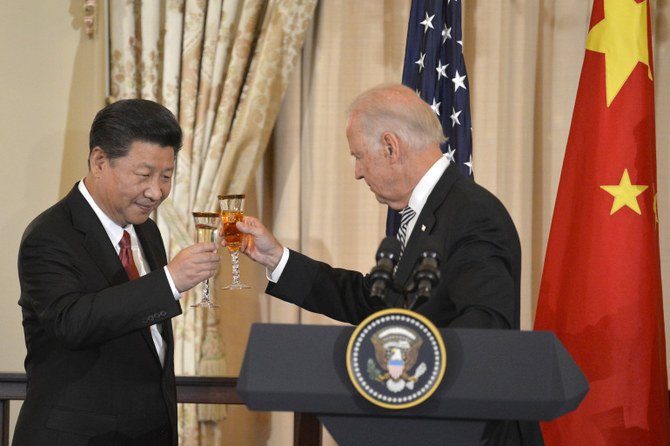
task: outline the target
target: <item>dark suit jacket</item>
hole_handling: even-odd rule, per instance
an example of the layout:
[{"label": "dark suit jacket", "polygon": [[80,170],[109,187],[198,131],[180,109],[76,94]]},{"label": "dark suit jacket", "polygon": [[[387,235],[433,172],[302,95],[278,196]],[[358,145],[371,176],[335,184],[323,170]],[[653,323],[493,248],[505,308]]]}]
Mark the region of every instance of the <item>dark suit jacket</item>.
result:
[{"label": "dark suit jacket", "polygon": [[[15,446],[138,445],[177,445],[176,395],[171,318],[181,313],[180,305],[174,298],[163,268],[167,261],[162,239],[155,223],[151,221],[135,226],[150,272],[136,280],[130,281],[102,225],[76,186],[66,197],[36,218],[26,229],[20,246],[18,263],[24,331],[27,350],[25,365],[28,381],[27,396],[20,413],[13,440]],[[160,363],[148,328],[155,323],[161,323],[167,349],[164,368]]]},{"label": "dark suit jacket", "polygon": [[[455,166],[449,166],[431,193],[416,222],[395,274],[395,289],[402,290],[411,282],[416,262],[422,251],[429,249],[437,251],[441,259],[439,267],[441,278],[428,300],[416,301],[411,294],[408,300],[412,310],[424,315],[439,327],[482,328],[502,328],[519,329],[520,270],[521,255],[519,238],[511,217],[497,198],[486,190],[461,174]],[[268,285],[266,292],[281,299],[341,321],[357,324],[374,312],[389,307],[399,307],[405,305],[405,298],[398,292],[388,293],[385,302],[370,296],[371,282],[367,274],[334,268],[291,250],[288,262],[279,281]],[[529,429],[514,422],[492,423],[488,445],[536,445],[542,443],[537,425],[533,422]]]}]

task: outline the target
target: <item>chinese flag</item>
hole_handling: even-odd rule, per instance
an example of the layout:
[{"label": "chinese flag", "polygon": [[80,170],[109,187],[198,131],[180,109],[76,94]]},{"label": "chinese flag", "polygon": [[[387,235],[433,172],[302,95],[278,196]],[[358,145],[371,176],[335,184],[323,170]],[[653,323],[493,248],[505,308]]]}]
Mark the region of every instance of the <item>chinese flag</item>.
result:
[{"label": "chinese flag", "polygon": [[590,389],[583,402],[574,412],[542,425],[546,446],[593,446],[670,445],[667,379],[658,232],[654,100],[654,78],[648,1],[622,0],[594,0],[584,59],[551,227],[540,290],[535,329],[554,331],[571,354],[589,381]]}]

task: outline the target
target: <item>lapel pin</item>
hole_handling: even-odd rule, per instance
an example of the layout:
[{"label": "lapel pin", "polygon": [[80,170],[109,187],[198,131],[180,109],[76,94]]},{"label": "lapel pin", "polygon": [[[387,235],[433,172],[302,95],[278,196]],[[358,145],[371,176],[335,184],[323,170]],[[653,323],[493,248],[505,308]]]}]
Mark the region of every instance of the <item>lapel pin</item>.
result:
[{"label": "lapel pin", "polygon": [[422,223],[421,230],[423,232],[425,232],[426,228],[427,227],[423,224]]}]

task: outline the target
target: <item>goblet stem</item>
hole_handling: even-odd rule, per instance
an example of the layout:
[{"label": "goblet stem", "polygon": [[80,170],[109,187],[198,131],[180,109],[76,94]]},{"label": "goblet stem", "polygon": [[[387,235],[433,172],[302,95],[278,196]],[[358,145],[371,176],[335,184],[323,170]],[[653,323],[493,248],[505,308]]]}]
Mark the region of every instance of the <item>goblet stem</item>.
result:
[{"label": "goblet stem", "polygon": [[231,252],[232,264],[233,281],[232,284],[235,285],[240,285],[239,259],[239,252],[237,251],[233,251]]},{"label": "goblet stem", "polygon": [[238,290],[251,288],[249,286],[241,282],[240,278],[239,263],[239,252],[235,250],[236,251],[230,251],[232,263],[232,271],[233,279],[231,284],[223,288],[225,290]]},{"label": "goblet stem", "polygon": [[[196,239],[197,243],[210,242],[216,242],[219,228],[221,223],[220,220],[220,214],[216,212],[193,212],[194,221],[196,232]],[[202,287],[201,292],[201,297],[200,301],[189,305],[192,307],[217,308],[218,306],[213,303],[210,298],[210,294],[209,279],[206,279],[201,282]]]},{"label": "goblet stem", "polygon": [[207,279],[202,282],[202,295],[201,300],[197,303],[191,305],[191,307],[216,308],[220,307],[213,303],[210,298],[209,287],[209,279]]},{"label": "goblet stem", "polygon": [[209,278],[202,282],[204,283],[202,284],[203,288],[202,292],[203,294],[203,300],[209,301],[210,300],[209,291]]}]

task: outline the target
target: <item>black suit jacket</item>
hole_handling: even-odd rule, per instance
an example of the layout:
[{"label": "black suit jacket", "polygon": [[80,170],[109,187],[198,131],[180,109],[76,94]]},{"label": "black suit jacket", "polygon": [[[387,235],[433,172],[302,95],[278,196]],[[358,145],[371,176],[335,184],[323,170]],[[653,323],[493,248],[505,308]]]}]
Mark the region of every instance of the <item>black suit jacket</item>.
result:
[{"label": "black suit jacket", "polygon": [[[97,216],[75,186],[66,197],[36,218],[25,231],[19,251],[18,267],[21,290],[20,300],[27,353],[25,364],[28,381],[27,395],[19,416],[12,444],[18,446],[43,445],[57,446],[96,445],[177,445],[176,395],[171,318],[181,313],[180,305],[174,298],[163,268],[167,261],[162,239],[155,223],[150,221],[134,226],[151,272],[130,282],[117,254]],[[161,366],[149,329],[154,323],[160,323],[167,348],[164,367]]]},{"label": "black suit jacket", "polygon": [[[384,301],[370,297],[371,282],[369,276],[357,272],[335,268],[293,251],[279,281],[268,285],[266,292],[281,299],[341,321],[357,324],[374,312],[389,307],[402,307],[408,302],[413,310],[426,316],[439,327],[466,328],[502,328],[519,329],[520,269],[521,255],[519,237],[511,218],[502,204],[494,195],[464,176],[453,165],[448,167],[432,191],[418,218],[397,268],[395,276],[395,289],[402,290],[411,283],[414,269],[421,252],[430,249],[435,250],[440,256],[440,280],[428,300],[415,300],[415,295],[404,296],[399,292],[390,292]],[[500,422],[491,423],[487,445],[534,445],[543,444],[537,423]]]}]

